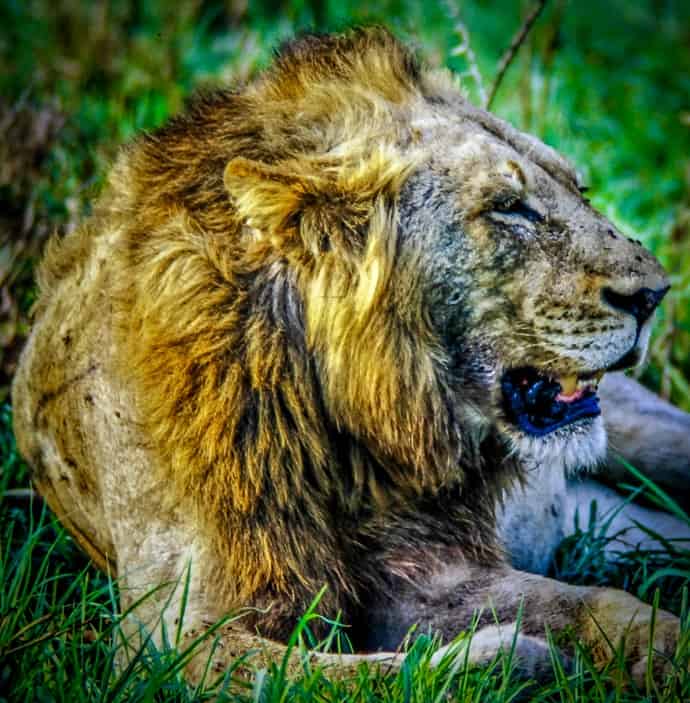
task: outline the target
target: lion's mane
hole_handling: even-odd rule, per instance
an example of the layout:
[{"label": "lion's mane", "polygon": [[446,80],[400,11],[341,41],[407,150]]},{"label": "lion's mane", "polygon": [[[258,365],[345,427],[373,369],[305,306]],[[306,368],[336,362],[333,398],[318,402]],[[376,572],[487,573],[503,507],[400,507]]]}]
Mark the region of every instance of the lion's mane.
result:
[{"label": "lion's mane", "polygon": [[[351,616],[370,590],[386,591],[378,563],[385,559],[392,572],[411,579],[415,563],[429,562],[428,544],[444,544],[475,560],[497,561],[493,509],[498,491],[516,471],[495,436],[479,437],[468,429],[461,389],[453,386],[443,351],[422,312],[414,269],[404,270],[398,224],[401,186],[415,164],[414,139],[396,113],[412,100],[433,103],[448,77],[422,70],[414,56],[383,29],[367,29],[336,36],[300,38],[283,48],[270,70],[238,92],[225,90],[197,96],[182,115],[122,151],[92,224],[95,233],[99,219],[121,232],[115,314],[118,365],[137,398],[137,413],[158,458],[156,469],[175,501],[191,498],[216,550],[229,606],[278,604],[261,620],[264,633],[280,639],[294,626],[293,617],[327,581],[323,609]],[[59,276],[48,257],[42,275],[44,293]],[[406,282],[392,298],[390,279]]]}]

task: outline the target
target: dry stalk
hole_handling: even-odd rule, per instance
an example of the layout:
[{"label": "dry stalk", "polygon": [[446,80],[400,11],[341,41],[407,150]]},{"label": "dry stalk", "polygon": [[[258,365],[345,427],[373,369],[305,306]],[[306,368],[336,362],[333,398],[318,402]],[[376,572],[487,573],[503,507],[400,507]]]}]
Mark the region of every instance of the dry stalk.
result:
[{"label": "dry stalk", "polygon": [[42,497],[34,490],[30,488],[23,488],[21,489],[7,489],[2,494],[2,498],[23,501],[41,501]]},{"label": "dry stalk", "polygon": [[478,94],[481,104],[486,104],[487,96],[482,76],[477,62],[476,57],[471,45],[469,32],[465,24],[461,21],[459,13],[457,8],[451,0],[447,0],[444,4],[446,9],[447,14],[453,23],[453,30],[460,36],[460,43],[450,51],[452,56],[463,56],[467,63],[467,70],[459,74],[461,79],[466,76],[472,79],[476,86]]}]

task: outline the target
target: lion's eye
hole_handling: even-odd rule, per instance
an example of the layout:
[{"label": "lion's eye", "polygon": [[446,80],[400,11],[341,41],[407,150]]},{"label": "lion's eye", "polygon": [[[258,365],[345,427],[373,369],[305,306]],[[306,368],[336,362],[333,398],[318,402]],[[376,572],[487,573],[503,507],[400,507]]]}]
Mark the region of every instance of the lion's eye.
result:
[{"label": "lion's eye", "polygon": [[523,200],[516,196],[502,200],[495,204],[494,209],[495,211],[503,214],[519,216],[533,222],[543,222],[544,218],[538,211],[526,204]]},{"label": "lion's eye", "polygon": [[508,196],[497,201],[494,205],[494,209],[499,212],[509,212],[517,205],[521,202],[518,196]]}]

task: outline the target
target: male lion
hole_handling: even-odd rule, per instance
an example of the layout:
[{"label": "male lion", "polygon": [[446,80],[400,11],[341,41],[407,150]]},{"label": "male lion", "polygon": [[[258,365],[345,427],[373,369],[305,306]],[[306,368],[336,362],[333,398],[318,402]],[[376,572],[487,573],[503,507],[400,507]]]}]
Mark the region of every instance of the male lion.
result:
[{"label": "male lion", "polygon": [[[644,671],[652,609],[620,590],[573,586],[510,568],[497,532],[496,507],[506,490],[540,470],[552,489],[542,507],[544,485],[514,499],[502,513],[503,533],[516,557],[542,571],[554,540],[524,539],[514,529],[524,500],[543,529],[557,535],[566,523],[542,518],[573,502],[565,473],[601,462],[608,448],[596,388],[602,373],[635,365],[645,353],[651,316],[669,284],[657,260],[589,206],[568,163],[553,150],[467,102],[446,73],[426,69],[384,29],[364,29],[336,36],[304,37],[287,45],[264,75],[246,87],[203,95],[165,126],[124,149],[91,218],[77,231],[51,242],[40,270],[35,325],[14,382],[15,432],[38,489],[95,563],[119,575],[123,610],[157,584],[167,584],[135,610],[139,622],[154,628],[164,603],[166,628],[192,637],[221,615],[247,606],[251,612],[223,629],[213,665],[219,671],[240,654],[255,649],[255,662],[282,655],[287,637],[322,585],[321,613],[346,622],[353,645],[369,660],[388,659],[414,622],[451,640],[484,607],[468,660],[480,663],[511,639],[522,602],[525,611],[515,645],[528,673],[549,668],[545,632],[572,628],[603,662],[621,639],[634,668]],[[678,619],[660,611],[651,645],[666,654],[674,649]],[[687,442],[688,417],[677,413],[681,453],[663,458],[665,470],[676,470]],[[206,664],[200,656],[189,665],[189,678],[198,679]],[[363,657],[322,655],[345,666]],[[186,600],[184,624],[177,623],[178,605]],[[669,410],[649,432],[663,432]],[[189,565],[187,593],[179,580]]]}]

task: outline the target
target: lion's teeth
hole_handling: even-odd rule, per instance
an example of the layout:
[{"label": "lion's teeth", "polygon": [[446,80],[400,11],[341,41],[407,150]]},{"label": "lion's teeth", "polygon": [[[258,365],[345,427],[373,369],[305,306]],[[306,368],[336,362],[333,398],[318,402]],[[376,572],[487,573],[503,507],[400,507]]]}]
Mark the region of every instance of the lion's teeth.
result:
[{"label": "lion's teeth", "polygon": [[599,371],[594,375],[593,382],[593,386],[595,391],[598,390],[599,385],[602,379],[605,374],[605,371]]},{"label": "lion's teeth", "polygon": [[560,395],[565,397],[570,396],[577,392],[578,390],[583,391],[592,388],[596,390],[605,372],[599,371],[583,379],[575,374],[555,378],[561,387]]},{"label": "lion's teeth", "polygon": [[578,388],[585,390],[588,388],[592,388],[597,391],[600,382],[605,372],[600,370],[587,379],[578,379]]},{"label": "lion's teeth", "polygon": [[578,379],[577,375],[571,375],[567,376],[558,378],[558,381],[561,386],[561,394],[567,396],[571,395],[576,392],[577,388]]}]

